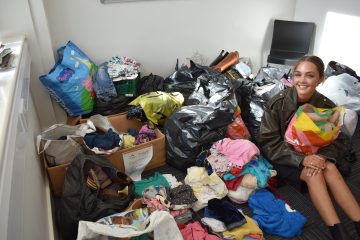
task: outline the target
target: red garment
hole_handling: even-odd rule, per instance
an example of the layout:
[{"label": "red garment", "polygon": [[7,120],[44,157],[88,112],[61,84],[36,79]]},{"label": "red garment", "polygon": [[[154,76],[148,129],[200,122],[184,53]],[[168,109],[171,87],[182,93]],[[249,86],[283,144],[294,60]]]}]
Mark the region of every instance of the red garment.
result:
[{"label": "red garment", "polygon": [[273,193],[275,197],[284,201],[285,202],[290,206],[292,206],[291,205],[287,199],[277,190],[278,184],[276,176],[272,176],[274,177],[270,177],[267,182],[268,184],[269,185],[265,188],[267,189],[272,193]]},{"label": "red garment", "polygon": [[228,190],[231,190],[236,191],[238,187],[241,183],[242,180],[244,176],[241,176],[237,177],[231,180],[224,180],[224,182]]},{"label": "red garment", "polygon": [[235,176],[236,176],[240,175],[243,169],[241,168],[239,168],[233,167],[230,171],[231,174]]},{"label": "red garment", "polygon": [[221,240],[221,238],[217,237],[217,236],[209,234],[206,229],[205,230],[197,220],[196,222],[192,223],[186,225],[182,224],[179,225],[179,228],[184,240]]}]

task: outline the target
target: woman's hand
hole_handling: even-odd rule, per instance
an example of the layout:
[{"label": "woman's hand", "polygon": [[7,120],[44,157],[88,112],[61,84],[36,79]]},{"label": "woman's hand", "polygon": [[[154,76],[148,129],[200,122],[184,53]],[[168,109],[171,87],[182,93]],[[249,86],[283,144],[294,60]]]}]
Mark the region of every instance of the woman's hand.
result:
[{"label": "woman's hand", "polygon": [[303,159],[302,164],[305,168],[307,177],[308,176],[314,176],[324,169],[325,169],[326,165],[326,159],[323,157],[322,156],[313,154],[314,155],[308,155]]}]

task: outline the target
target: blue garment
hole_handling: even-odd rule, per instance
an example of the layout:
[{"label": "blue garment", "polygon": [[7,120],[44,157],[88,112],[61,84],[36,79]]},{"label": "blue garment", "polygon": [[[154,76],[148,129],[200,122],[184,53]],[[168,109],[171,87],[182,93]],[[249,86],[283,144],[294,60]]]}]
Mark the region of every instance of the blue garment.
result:
[{"label": "blue garment", "polygon": [[207,157],[209,154],[209,152],[208,148],[211,146],[205,146],[203,147],[207,149],[205,150],[201,151],[197,156],[195,162],[195,166],[202,167],[204,167],[206,169],[209,176],[213,173],[213,170],[211,164],[207,161]]},{"label": "blue garment", "polygon": [[247,222],[245,218],[232,203],[223,199],[217,199],[215,198],[208,201],[208,206],[205,208],[204,213],[204,217],[214,218],[224,223],[225,224],[227,229],[230,230],[234,228],[239,227],[243,225]]},{"label": "blue garment", "polygon": [[226,172],[223,176],[223,178],[225,181],[229,181],[236,178],[237,176],[234,175],[229,172],[227,174]]},{"label": "blue garment", "polygon": [[116,90],[112,80],[109,76],[108,72],[107,71],[107,61],[99,66],[97,72],[95,73],[95,77],[93,87],[94,90],[97,98],[104,102],[109,102],[112,98],[117,96]]},{"label": "blue garment", "polygon": [[307,220],[304,216],[297,211],[290,208],[283,200],[275,198],[275,197],[272,193],[265,189],[258,189],[255,193],[251,194],[248,200],[248,206],[253,212],[252,218],[256,221],[258,225],[263,231],[267,233],[277,235],[286,238],[290,238],[301,235],[302,229],[305,224]]},{"label": "blue garment", "polygon": [[109,129],[106,133],[102,134],[101,134],[97,132],[89,133],[84,136],[84,140],[87,146],[91,149],[95,147],[97,147],[101,149],[108,150],[112,149],[116,147],[119,147],[120,139],[119,134],[115,133],[110,127]]},{"label": "blue garment", "polygon": [[245,166],[240,175],[244,175],[248,173],[256,177],[258,186],[261,188],[265,187],[267,183],[267,181],[271,176],[270,171],[268,171],[274,167],[263,157],[261,155],[258,159],[249,161]]}]

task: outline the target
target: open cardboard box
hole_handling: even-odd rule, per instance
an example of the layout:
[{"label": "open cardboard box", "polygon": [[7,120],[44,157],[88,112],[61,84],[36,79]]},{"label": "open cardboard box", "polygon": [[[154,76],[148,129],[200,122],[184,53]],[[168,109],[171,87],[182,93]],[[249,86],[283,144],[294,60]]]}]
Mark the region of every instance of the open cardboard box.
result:
[{"label": "open cardboard box", "polygon": [[[117,169],[123,172],[125,171],[124,166],[124,154],[138,155],[137,157],[141,159],[141,155],[144,149],[152,148],[152,156],[150,161],[144,170],[149,170],[165,165],[166,156],[165,143],[165,136],[157,129],[155,130],[157,138],[153,140],[130,148],[118,150],[118,151],[110,155],[104,155]],[[52,167],[48,167],[46,160],[43,160],[45,165],[50,182],[51,188],[55,196],[61,196],[66,171],[70,164],[68,163]],[[135,119],[129,120],[126,118],[126,114],[119,114],[117,115],[108,116],[109,121],[114,127],[117,131],[122,132],[127,132],[128,129],[131,128],[138,130],[145,124]],[[80,123],[86,122],[86,119],[81,119]]]},{"label": "open cardboard box", "polygon": [[62,194],[63,187],[65,175],[66,171],[70,164],[71,163],[67,163],[52,167],[48,167],[46,160],[43,158],[44,165],[47,172],[48,178],[49,178],[50,186],[55,196],[60,197]]},{"label": "open cardboard box", "polygon": [[[124,154],[141,155],[144,149],[152,148],[152,158],[144,170],[149,170],[165,165],[166,156],[165,143],[165,135],[156,128],[155,132],[157,136],[157,138],[151,141],[141,144],[135,146],[130,148],[122,149],[110,155],[104,155],[117,169],[121,171],[125,171],[124,166]],[[126,114],[119,114],[117,115],[108,116],[109,121],[114,127],[117,131],[122,132],[127,132],[128,129],[131,128],[138,130],[145,124],[135,119],[128,120],[126,117]]]}]

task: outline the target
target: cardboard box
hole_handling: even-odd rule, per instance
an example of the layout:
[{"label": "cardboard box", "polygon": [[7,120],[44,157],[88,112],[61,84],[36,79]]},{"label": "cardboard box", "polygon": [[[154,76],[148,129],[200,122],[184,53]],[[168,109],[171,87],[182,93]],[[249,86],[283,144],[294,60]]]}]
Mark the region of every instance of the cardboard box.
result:
[{"label": "cardboard box", "polygon": [[48,167],[48,166],[45,160],[44,161],[45,167],[46,169],[50,184],[50,186],[55,196],[60,197],[62,194],[63,187],[65,175],[66,171],[70,164],[71,163],[67,163],[60,165],[52,167]]},{"label": "cardboard box", "polygon": [[[122,149],[110,155],[105,156],[110,162],[114,164],[117,169],[124,172],[124,155],[128,156],[131,154],[135,156],[136,155],[141,158],[141,154],[148,149],[151,148],[153,154],[151,160],[144,170],[149,170],[165,165],[166,156],[165,141],[165,135],[161,133],[158,129],[155,130],[157,137],[157,139],[132,147],[133,148]],[[128,129],[131,128],[138,130],[145,124],[135,119],[128,120],[126,117],[126,114],[120,114],[107,117],[115,129],[121,132],[127,132]]]},{"label": "cardboard box", "polygon": [[[140,155],[140,160],[143,151],[150,148],[152,149],[152,157],[149,163],[144,170],[149,170],[165,165],[166,156],[165,145],[165,136],[157,129],[155,130],[157,137],[157,139],[132,147],[133,148],[122,149],[110,155],[103,156],[106,158],[120,171],[124,172],[124,154],[127,155],[131,154],[134,155]],[[41,156],[43,160],[50,182],[51,188],[55,196],[61,196],[63,187],[64,179],[66,171],[70,164],[68,163],[52,167],[48,167],[45,157]],[[139,130],[145,124],[135,119],[131,120],[126,119],[126,114],[119,114],[117,115],[108,116],[109,120],[116,130],[123,132],[127,132],[128,128],[133,128]],[[82,123],[86,122],[86,119],[81,119],[80,122]]]}]

